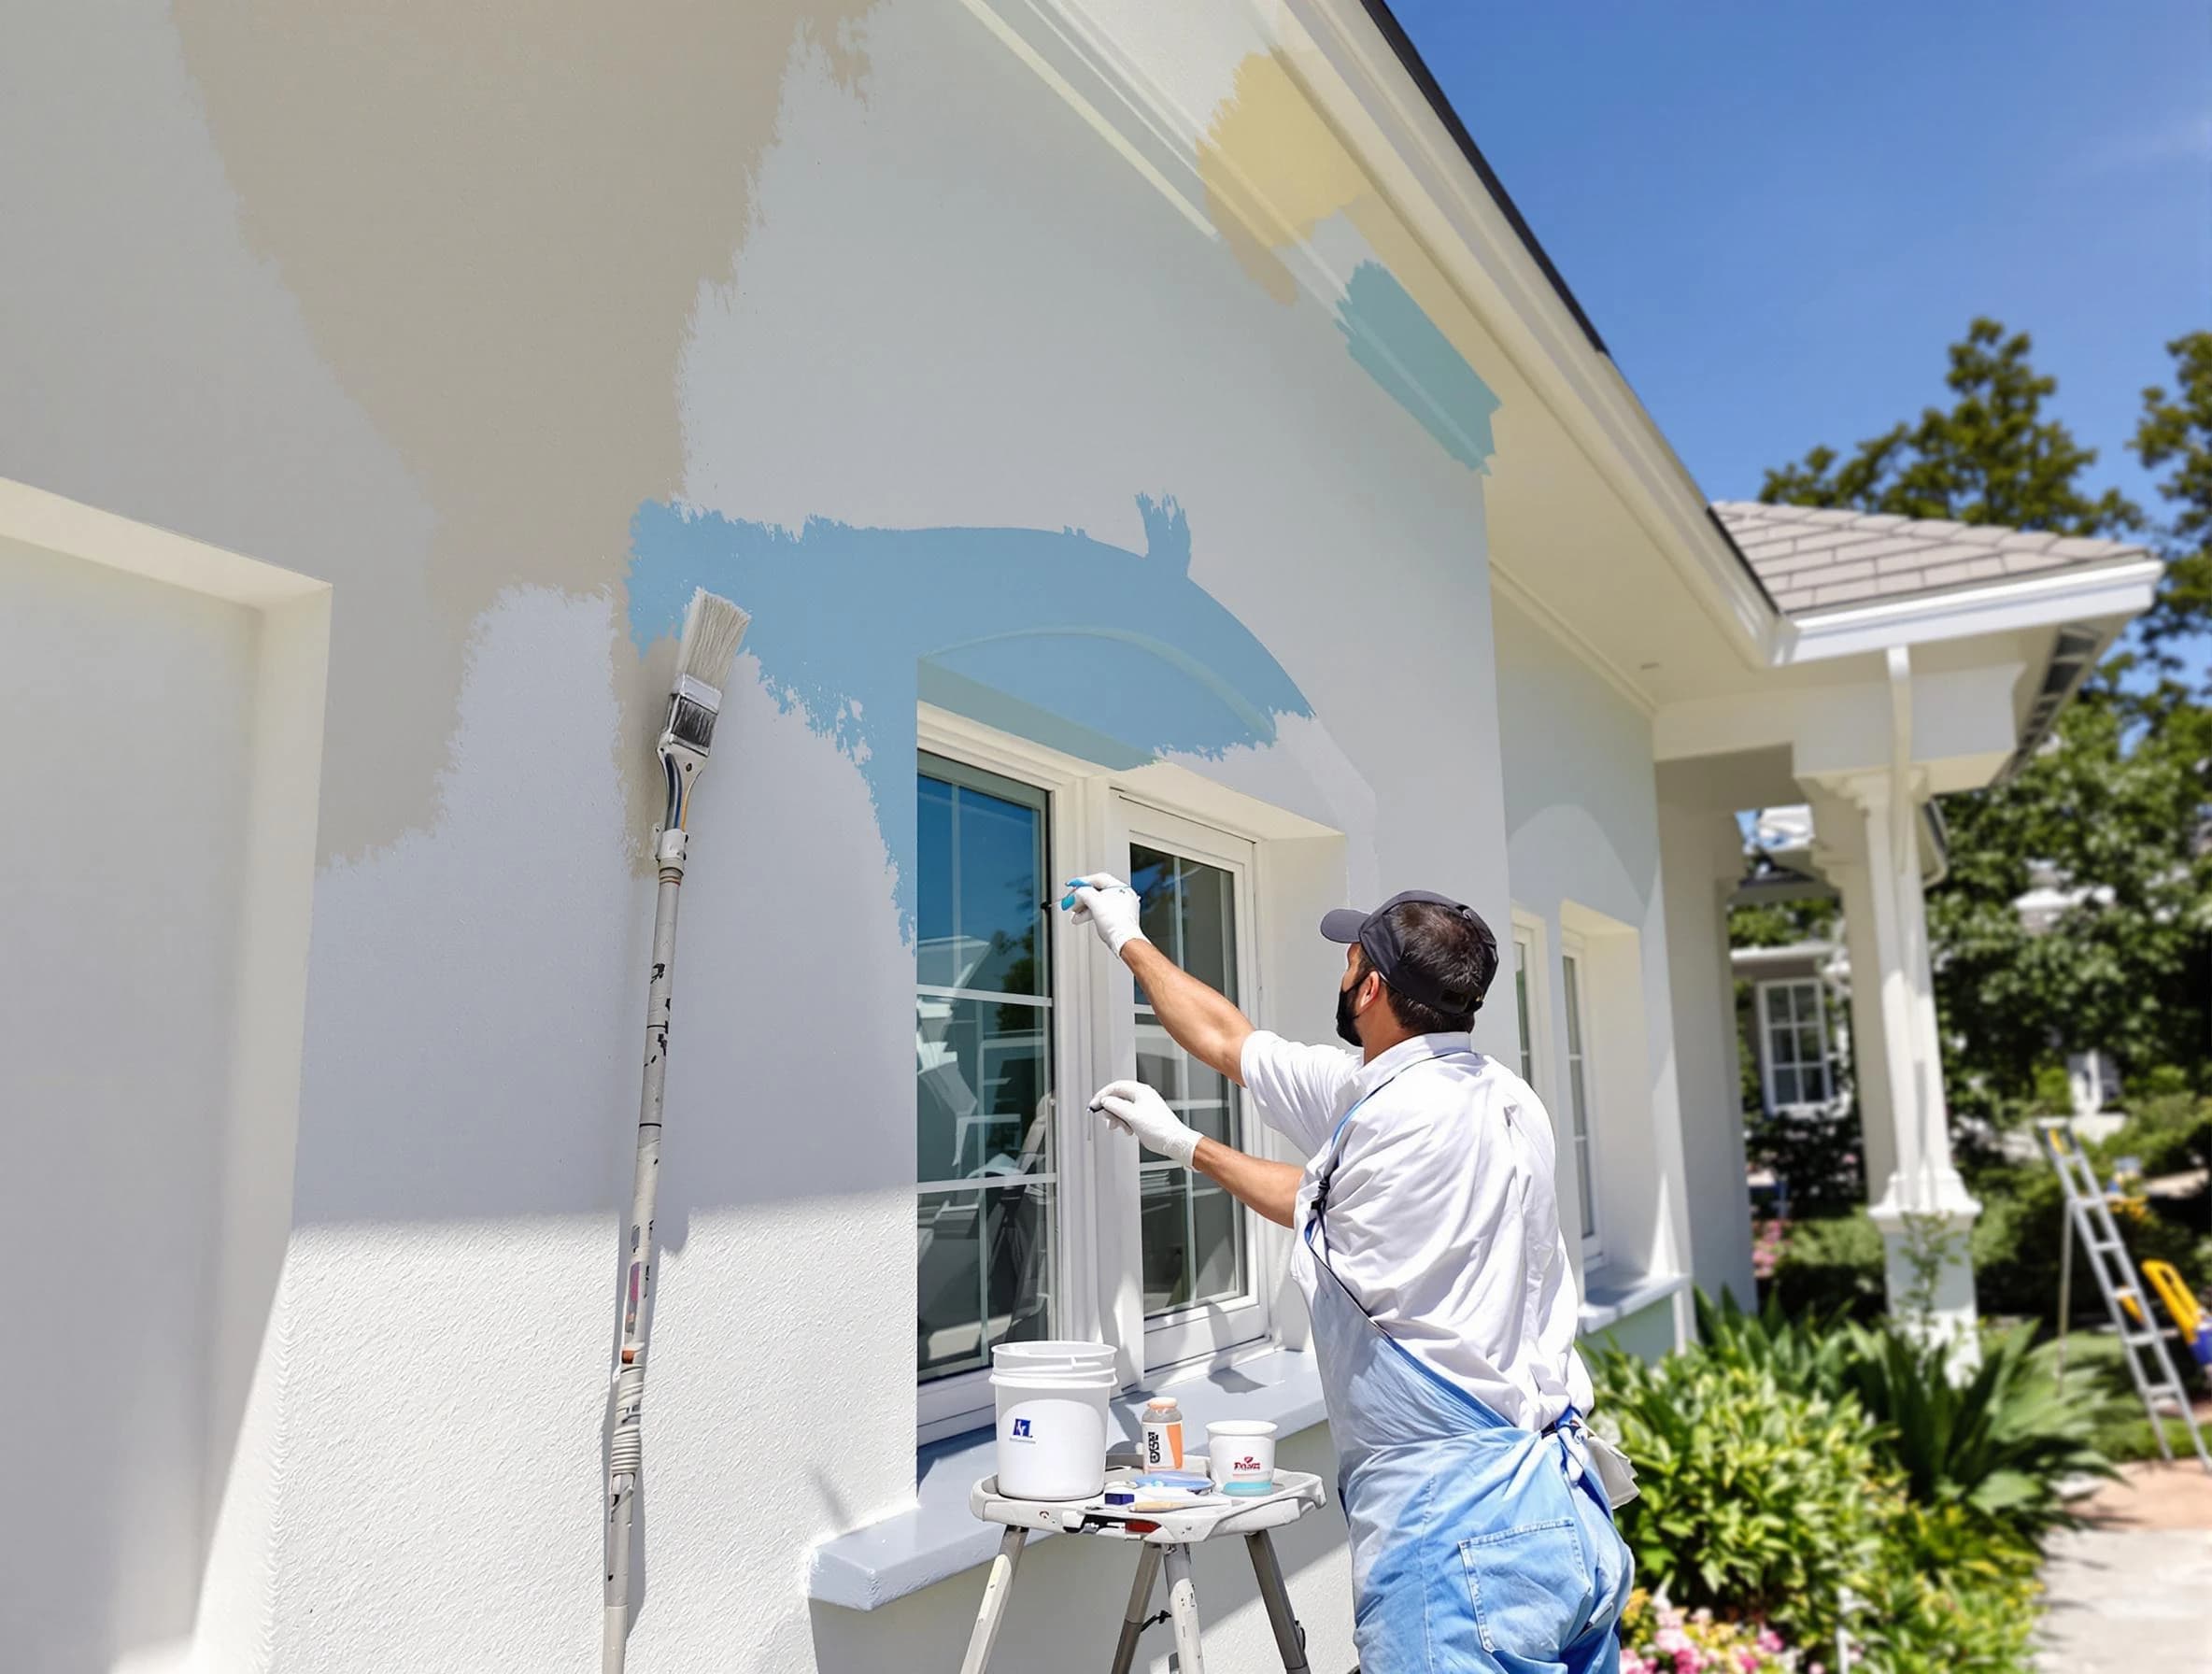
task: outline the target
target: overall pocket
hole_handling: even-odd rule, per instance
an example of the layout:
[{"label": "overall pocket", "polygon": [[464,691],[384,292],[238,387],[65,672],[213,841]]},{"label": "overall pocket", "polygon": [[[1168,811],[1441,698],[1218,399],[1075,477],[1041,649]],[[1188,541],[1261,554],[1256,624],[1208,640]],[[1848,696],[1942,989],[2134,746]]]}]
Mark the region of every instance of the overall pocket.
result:
[{"label": "overall pocket", "polygon": [[1476,1624],[1483,1651],[1543,1662],[1555,1662],[1579,1632],[1590,1608],[1593,1585],[1581,1536],[1572,1517],[1528,1525],[1471,1539],[1459,1545]]}]

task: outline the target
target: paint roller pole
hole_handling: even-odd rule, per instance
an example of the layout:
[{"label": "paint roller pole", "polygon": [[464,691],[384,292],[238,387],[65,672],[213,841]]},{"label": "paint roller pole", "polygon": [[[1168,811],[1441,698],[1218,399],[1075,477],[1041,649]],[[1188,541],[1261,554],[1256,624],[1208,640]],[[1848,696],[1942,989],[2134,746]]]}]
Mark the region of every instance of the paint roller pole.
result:
[{"label": "paint roller pole", "polygon": [[660,1145],[678,901],[688,849],[688,834],[680,829],[660,833],[659,877],[632,1200],[628,1231],[621,1344],[615,1390],[615,1419],[609,1452],[607,1565],[602,1666],[606,1674],[620,1674],[624,1666],[630,1609],[634,1504],[642,1461],[642,1404],[653,1275],[652,1237]]},{"label": "paint roller pole", "polygon": [[623,1674],[630,1615],[635,1498],[643,1471],[642,1407],[652,1307],[654,1215],[659,1161],[678,898],[688,858],[688,819],[697,781],[709,758],[728,674],[750,619],[736,604],[700,589],[694,593],[684,620],[667,719],[656,747],[667,790],[666,814],[653,839],[659,873],[632,1197],[624,1265],[620,1343],[614,1379],[606,1485],[605,1587],[603,1638],[603,1674]]}]

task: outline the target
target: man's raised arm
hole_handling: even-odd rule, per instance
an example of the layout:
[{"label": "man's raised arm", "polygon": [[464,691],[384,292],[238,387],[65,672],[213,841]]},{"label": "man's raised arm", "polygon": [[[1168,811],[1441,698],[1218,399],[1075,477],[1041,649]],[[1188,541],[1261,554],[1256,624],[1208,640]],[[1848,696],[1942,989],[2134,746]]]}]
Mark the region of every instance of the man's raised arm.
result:
[{"label": "man's raised arm", "polygon": [[1181,970],[1144,937],[1140,927],[1141,901],[1130,886],[1103,872],[1075,881],[1071,921],[1092,924],[1111,950],[1129,967],[1156,1017],[1174,1041],[1197,1059],[1242,1085],[1241,1052],[1255,1027],[1231,1001],[1209,986]]}]

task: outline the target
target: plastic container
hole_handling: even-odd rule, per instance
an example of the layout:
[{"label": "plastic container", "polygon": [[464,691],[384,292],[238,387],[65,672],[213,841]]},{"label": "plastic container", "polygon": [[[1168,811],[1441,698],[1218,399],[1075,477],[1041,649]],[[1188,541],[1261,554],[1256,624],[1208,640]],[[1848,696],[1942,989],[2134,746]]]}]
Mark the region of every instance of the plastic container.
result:
[{"label": "plastic container", "polygon": [[1168,1396],[1148,1401],[1141,1416],[1141,1455],[1143,1468],[1149,1470],[1181,1470],[1184,1461],[1184,1426],[1178,1401]]},{"label": "plastic container", "polygon": [[1207,1426],[1209,1473],[1224,1494],[1235,1497],[1266,1495],[1274,1489],[1277,1425],[1263,1421],[1221,1421]]},{"label": "plastic container", "polygon": [[[1007,1355],[1010,1347],[1034,1351],[1038,1344],[1002,1345],[994,1351],[993,1386],[997,1412],[997,1490],[1007,1497],[1050,1501],[1082,1500],[1099,1495],[1104,1487],[1109,1399],[1118,1382],[1109,1350],[1104,1363],[1081,1365],[1067,1355],[1042,1361],[1031,1355]],[[1092,1350],[1099,1345],[1062,1345]]]},{"label": "plastic container", "polygon": [[1088,1369],[1113,1368],[1115,1350],[1104,1343],[1071,1341],[1027,1341],[997,1344],[993,1350],[994,1366],[1074,1367]]}]

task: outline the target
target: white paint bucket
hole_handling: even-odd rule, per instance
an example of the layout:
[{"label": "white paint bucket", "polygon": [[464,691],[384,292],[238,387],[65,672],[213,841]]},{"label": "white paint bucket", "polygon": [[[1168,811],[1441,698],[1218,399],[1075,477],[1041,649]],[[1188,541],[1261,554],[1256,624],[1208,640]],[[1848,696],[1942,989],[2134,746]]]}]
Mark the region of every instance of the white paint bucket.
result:
[{"label": "white paint bucket", "polygon": [[1219,1421],[1207,1426],[1209,1473],[1224,1494],[1239,1497],[1263,1495],[1273,1491],[1278,1426],[1266,1421]]},{"label": "white paint bucket", "polygon": [[1109,1344],[1072,1341],[1028,1341],[998,1344],[992,1349],[995,1368],[1025,1367],[1096,1369],[1113,1368],[1115,1351]]},{"label": "white paint bucket", "polygon": [[997,1490],[1007,1497],[1054,1501],[1085,1499],[1099,1493],[1104,1485],[1108,1402],[1117,1380],[1110,1359],[1104,1365],[1042,1364],[1005,1355],[1005,1347],[996,1350],[992,1378],[997,1412]]}]

